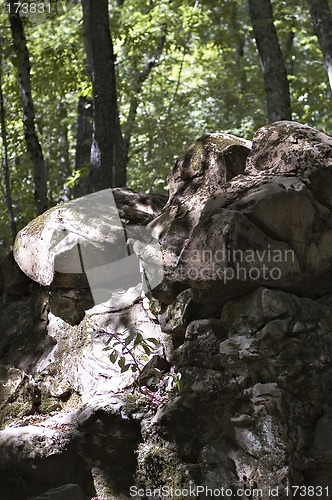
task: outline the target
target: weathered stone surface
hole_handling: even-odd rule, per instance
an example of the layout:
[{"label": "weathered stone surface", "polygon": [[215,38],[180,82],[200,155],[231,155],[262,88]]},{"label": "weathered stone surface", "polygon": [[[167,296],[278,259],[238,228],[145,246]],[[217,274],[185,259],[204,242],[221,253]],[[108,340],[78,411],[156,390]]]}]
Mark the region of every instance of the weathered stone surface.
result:
[{"label": "weathered stone surface", "polygon": [[[115,393],[128,387],[132,384],[135,378],[134,374],[130,370],[123,375],[117,364],[112,364],[109,359],[109,352],[104,350],[107,345],[112,346],[113,342],[106,344],[114,333],[119,338],[125,338],[131,331],[141,331],[144,337],[160,340],[161,334],[160,327],[147,315],[141,301],[126,309],[108,312],[105,307],[103,314],[91,309],[78,327],[72,327],[50,313],[49,318],[48,334],[54,341],[53,349],[41,356],[35,367],[34,375],[40,382],[42,396],[60,398],[75,392],[80,395],[81,401],[85,403],[111,393]],[[128,363],[132,360],[128,353],[124,355]],[[138,348],[136,354],[138,358],[143,354]],[[54,378],[54,373],[58,374]]]},{"label": "weathered stone surface", "polygon": [[8,365],[0,365],[0,378],[1,382],[0,389],[0,425],[2,425],[13,418],[13,416],[23,416],[34,412],[38,409],[40,402],[40,392],[32,377],[18,369]]},{"label": "weathered stone surface", "polygon": [[170,333],[174,336],[178,334],[183,336],[187,325],[186,314],[187,310],[189,306],[192,301],[192,294],[190,288],[180,293],[176,298],[174,302],[170,305],[160,314],[158,318],[163,332]]},{"label": "weathered stone surface", "polygon": [[217,198],[207,205],[202,214],[201,219],[186,247],[183,251],[174,274],[175,280],[190,283],[193,288],[205,290],[217,288],[220,296],[227,299],[262,285],[288,290],[297,293],[303,292],[312,296],[327,293],[330,288],[324,276],[332,269],[332,260],[330,252],[332,233],[332,214],[325,207],[313,200],[310,192],[305,188],[299,192],[294,189],[295,179],[290,185],[281,178],[270,180],[268,185],[256,188],[254,193],[247,193],[242,197],[240,192],[237,201],[226,206],[222,197]]},{"label": "weathered stone surface", "polygon": [[[83,318],[86,310],[96,304],[107,301],[115,290],[135,287],[142,279],[139,259],[131,245],[136,239],[141,241],[142,250],[138,252],[143,262],[147,262],[144,285],[147,289],[154,286],[154,281],[162,281],[162,265],[151,261],[149,255],[145,255],[149,247],[155,255],[155,245],[149,231],[145,229],[146,224],[158,215],[165,201],[164,196],[136,193],[129,189],[116,188],[94,193],[85,197],[54,207],[35,219],[25,228],[21,230],[15,241],[14,256],[20,267],[31,279],[44,286],[51,285],[48,308],[56,315],[72,325],[77,325]],[[25,276],[22,272],[14,262],[21,276]]]},{"label": "weathered stone surface", "polygon": [[[36,415],[15,421],[8,427],[0,431],[0,444],[2,452],[0,458],[0,476],[1,484],[0,499],[20,500],[41,495],[41,498],[60,498],[73,499],[72,493],[85,500],[98,497],[125,499],[128,495],[129,488],[136,465],[135,451],[141,438],[138,423],[132,421],[127,417],[124,401],[109,396],[108,400],[98,405],[86,405],[77,410],[59,412],[51,417]],[[75,483],[75,487],[62,487],[64,483],[68,485]]]},{"label": "weathered stone surface", "polygon": [[148,225],[164,245],[166,262],[170,265],[176,254],[178,255],[185,242],[198,222],[202,210],[208,200],[217,193],[222,191],[223,186],[236,175],[243,173],[247,157],[252,143],[229,134],[208,134],[197,140],[177,162],[169,178],[169,199],[162,212],[163,213]]},{"label": "weathered stone surface", "polygon": [[33,499],[34,500],[85,500],[87,497],[84,496],[82,491],[79,485],[69,484],[49,491]]},{"label": "weathered stone surface", "polygon": [[[129,292],[122,297],[122,306],[113,307],[112,303],[96,306],[89,310],[79,326],[71,326],[49,312],[46,332],[34,331],[30,301],[9,304],[0,315],[0,323],[3,328],[0,344],[0,358],[5,365],[0,369],[1,383],[1,425],[8,424],[0,432],[0,499],[22,500],[26,495],[35,496],[65,483],[78,483],[89,499],[94,496],[116,498],[128,498],[128,490],[136,465],[135,451],[140,435],[138,422],[132,423],[126,408],[128,399],[130,407],[136,408],[137,396],[133,397],[135,405],[130,400],[133,383],[136,377],[130,370],[122,374],[119,365],[113,365],[104,349],[112,334],[125,338],[134,330],[141,332],[143,336],[160,340],[161,330],[144,299],[137,299],[137,294]],[[136,348],[136,356],[139,361],[142,354],[142,349]],[[126,362],[132,361],[128,351],[125,355]],[[121,394],[121,398],[116,397],[117,392]]]},{"label": "weathered stone surface", "polygon": [[[140,479],[147,485],[158,484],[172,486],[204,485],[209,488],[230,488],[235,493],[237,489],[254,488],[262,492],[261,498],[269,498],[269,488],[278,488],[278,498],[287,499],[285,487],[290,484],[317,484],[316,460],[328,467],[330,452],[321,434],[327,423],[330,410],[324,408],[324,403],[331,390],[332,326],[332,308],[313,301],[282,292],[261,288],[253,293],[225,304],[220,319],[194,321],[188,325],[185,343],[174,352],[174,359],[183,376],[183,390],[179,397],[159,409],[156,415],[148,422],[143,448]],[[152,478],[147,475],[149,460],[157,464],[156,449],[160,449],[159,467]],[[322,484],[331,486],[332,482],[325,472]],[[313,441],[311,432],[323,411]],[[167,480],[163,473],[164,467],[174,482]],[[200,498],[208,497],[201,493]]]},{"label": "weathered stone surface", "polygon": [[0,323],[1,327],[0,346],[1,364],[13,366],[26,374],[30,374],[41,354],[46,352],[52,347],[53,343],[52,339],[45,335],[46,324],[43,330],[35,327],[34,318],[33,301],[31,297],[24,300],[1,304],[0,312]]},{"label": "weathered stone surface", "polygon": [[306,125],[293,122],[282,121],[267,125],[259,129],[254,136],[252,150],[248,158],[246,169],[247,173],[254,175],[258,172],[262,172],[266,175],[286,175],[297,176],[305,182],[316,199],[325,206],[332,207],[332,190],[331,186],[332,174],[331,168],[332,164],[331,150],[332,146],[332,138]]},{"label": "weathered stone surface", "polygon": [[[201,189],[205,195],[200,204],[193,193],[189,217],[195,217],[190,224],[179,229],[178,225],[184,218],[178,214],[173,225],[168,222],[162,222],[175,198],[179,207],[186,206],[188,196],[182,186],[184,181],[174,174],[173,195],[154,224],[160,222],[159,230],[165,256],[166,274],[169,284],[169,295],[174,301],[174,290],[191,286],[194,291],[193,298],[197,301],[207,301],[216,300],[221,305],[231,298],[245,294],[261,286],[266,286],[315,297],[328,293],[330,289],[329,281],[332,274],[332,216],[326,196],[323,200],[317,179],[323,184],[330,185],[332,139],[309,127],[290,122],[279,122],[262,128],[255,134],[254,147],[248,158],[245,174],[232,177],[223,184],[219,183],[212,194],[205,184]],[[166,302],[167,289],[158,297]],[[172,252],[172,261],[167,261],[167,255]],[[177,239],[177,246],[172,243]]]},{"label": "weathered stone surface", "polygon": [[78,288],[74,287],[68,288],[64,288],[57,286],[52,286],[50,295],[49,306],[50,311],[56,316],[61,318],[68,323],[72,325],[78,325],[85,315],[85,311],[93,307],[94,301],[89,287],[85,288]]},{"label": "weathered stone surface", "polygon": [[[28,226],[20,231],[15,241],[14,256],[21,269],[32,279],[45,286],[52,283],[55,269],[63,273],[82,273],[82,258],[87,269],[98,265],[102,265],[109,262],[108,257],[111,252],[114,261],[127,256],[126,249],[126,240],[123,227],[134,225],[144,226],[159,214],[164,202],[164,197],[157,195],[151,195],[136,193],[130,190],[118,188],[114,190],[106,190],[89,195],[52,208],[32,221]],[[104,257],[107,253],[106,263]],[[120,209],[117,208],[118,201]]]},{"label": "weathered stone surface", "polygon": [[138,193],[128,188],[114,188],[112,191],[119,213],[121,220],[124,224],[144,226],[156,217],[157,217],[167,201],[166,197],[162,195],[142,193]]},{"label": "weathered stone surface", "polygon": [[[19,500],[70,484],[78,485],[87,498],[127,499],[244,498],[291,498],[287,488],[298,485],[323,487],[300,497],[329,499],[332,489],[331,449],[332,387],[332,224],[330,206],[331,139],[305,125],[283,122],[265,126],[256,133],[246,169],[247,143],[224,134],[206,136],[195,143],[175,167],[170,180],[170,198],[162,214],[150,224],[162,243],[166,277],[162,285],[143,298],[141,284],[112,294],[108,300],[84,311],[76,300],[76,290],[86,290],[84,280],[67,281],[68,276],[58,282],[59,300],[51,312],[41,304],[33,314],[30,299],[0,305],[0,352],[7,402],[5,409],[23,393],[24,404],[29,401],[26,380],[39,390],[38,413],[29,416],[25,410],[6,420],[0,435],[0,500]],[[162,348],[152,355],[138,385],[130,371],[123,373],[108,361],[107,340],[136,331],[161,340]],[[160,258],[148,241],[137,241],[133,232],[130,244],[145,263]],[[154,368],[167,372],[159,390],[149,391],[147,385]],[[271,270],[271,264],[281,272],[280,276],[250,276],[252,268]],[[77,325],[70,325],[60,318],[69,303],[70,318],[77,314]],[[248,276],[233,277],[239,263]],[[70,255],[66,257],[62,270],[70,270]],[[105,237],[113,222],[105,217]],[[32,316],[44,318],[37,329]],[[181,379],[182,391],[175,390]]]},{"label": "weathered stone surface", "polygon": [[0,469],[1,488],[0,495],[1,500],[9,499],[19,500],[36,496],[52,488],[68,483],[78,482],[91,496],[94,491],[92,482],[84,466],[84,462],[78,452],[80,437],[71,424],[66,425],[62,424],[56,426],[54,422],[47,422],[45,418],[43,422],[33,421],[23,421],[16,427],[7,427],[0,431],[0,442],[1,446]]},{"label": "weathered stone surface", "polygon": [[0,261],[0,296],[5,293],[7,298],[24,297],[29,295],[29,288],[31,281],[21,270],[15,261],[11,252]]}]

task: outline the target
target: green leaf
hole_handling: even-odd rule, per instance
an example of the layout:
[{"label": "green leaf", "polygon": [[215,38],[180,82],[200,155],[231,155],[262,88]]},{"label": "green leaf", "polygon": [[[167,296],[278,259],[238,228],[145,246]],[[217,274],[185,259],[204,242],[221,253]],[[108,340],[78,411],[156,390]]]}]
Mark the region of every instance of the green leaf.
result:
[{"label": "green leaf", "polygon": [[118,357],[118,353],[115,351],[113,351],[109,356],[110,361],[114,364],[116,361]]},{"label": "green leaf", "polygon": [[159,383],[159,379],[156,377],[152,377],[148,379],[146,383],[147,386],[151,386],[155,385],[154,386],[158,384]]},{"label": "green leaf", "polygon": [[145,343],[142,343],[142,347],[147,355],[150,355],[151,354],[151,350],[149,346]]},{"label": "green leaf", "polygon": [[143,340],[143,335],[142,337],[141,333],[137,332],[137,333],[134,343],[134,347],[136,347],[141,344]]},{"label": "green leaf", "polygon": [[123,369],[125,365],[126,360],[124,356],[121,356],[118,361],[118,364],[121,369]]},{"label": "green leaf", "polygon": [[153,344],[157,347],[161,346],[160,345],[160,343],[157,339],[153,338],[149,338],[145,339],[147,341],[145,342],[149,342]]},{"label": "green leaf", "polygon": [[126,346],[127,346],[137,337],[137,333],[135,332],[131,332],[126,338],[124,341],[125,345]]},{"label": "green leaf", "polygon": [[122,368],[121,366],[121,371],[122,373],[128,371],[131,367],[133,365],[129,364],[125,364]]}]

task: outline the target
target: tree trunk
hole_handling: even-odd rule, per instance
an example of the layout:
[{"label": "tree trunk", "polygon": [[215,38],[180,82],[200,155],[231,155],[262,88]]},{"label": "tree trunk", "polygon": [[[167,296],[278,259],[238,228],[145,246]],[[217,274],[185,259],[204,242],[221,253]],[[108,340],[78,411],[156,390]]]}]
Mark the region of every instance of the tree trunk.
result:
[{"label": "tree trunk", "polygon": [[113,46],[109,25],[108,6],[108,0],[82,0],[84,33],[86,51],[88,63],[92,81],[94,113],[93,138],[91,151],[90,192],[112,187],[126,186],[126,166],[123,137],[121,132],[117,101],[117,96]]},{"label": "tree trunk", "polygon": [[18,73],[18,80],[23,112],[23,119],[24,133],[27,149],[32,162],[35,192],[34,192],[36,212],[38,216],[48,208],[47,187],[47,173],[42,151],[37,135],[35,125],[35,113],[31,90],[30,67],[29,54],[24,33],[23,25],[20,17],[19,12],[15,12],[17,5],[14,0],[7,0],[9,14],[9,18]]},{"label": "tree trunk", "polygon": [[332,14],[327,0],[307,0],[313,25],[324,57],[331,89],[332,89]]},{"label": "tree trunk", "polygon": [[92,100],[86,97],[80,96],[79,99],[77,111],[76,145],[75,166],[75,171],[80,173],[80,177],[77,185],[74,186],[73,190],[73,194],[75,198],[88,194],[88,178],[83,174],[88,171],[90,163],[90,155],[92,143],[93,131],[93,104]]},{"label": "tree trunk", "polygon": [[72,174],[69,149],[68,127],[67,118],[68,120],[67,111],[67,107],[65,101],[59,100],[57,104],[56,117],[59,151],[59,157],[60,177],[58,181],[54,179],[54,186],[56,189],[57,181],[60,185],[56,191],[60,190],[60,198],[58,194],[58,199],[63,202],[68,202],[70,199],[70,188],[67,184],[68,176]]},{"label": "tree trunk", "polygon": [[295,28],[296,27],[292,26],[286,35],[286,39],[284,43],[283,53],[284,57],[285,65],[287,74],[290,75],[294,75],[294,62],[295,62],[293,58],[294,46],[295,32]]},{"label": "tree trunk", "polygon": [[276,30],[273,19],[273,14],[270,0],[248,0],[250,15],[257,47],[261,60],[267,101],[268,117],[269,122],[281,120],[292,120],[289,88],[283,55],[279,43]]},{"label": "tree trunk", "polygon": [[6,125],[5,108],[3,92],[2,87],[2,63],[1,52],[0,54],[0,117],[1,127],[2,149],[3,154],[2,158],[2,162],[4,182],[4,192],[6,205],[8,213],[9,223],[10,228],[12,237],[12,242],[14,242],[17,232],[17,228],[14,213],[11,190],[10,179],[9,161],[8,157],[7,134]]}]

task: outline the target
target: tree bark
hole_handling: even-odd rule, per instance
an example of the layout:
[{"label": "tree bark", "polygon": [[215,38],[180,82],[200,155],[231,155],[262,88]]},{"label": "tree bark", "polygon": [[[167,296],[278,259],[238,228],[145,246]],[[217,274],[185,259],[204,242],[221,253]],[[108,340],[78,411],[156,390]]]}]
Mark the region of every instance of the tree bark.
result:
[{"label": "tree bark", "polygon": [[8,153],[7,136],[6,122],[5,109],[4,99],[2,87],[2,63],[1,52],[0,55],[0,117],[1,127],[2,149],[2,162],[4,182],[4,192],[6,205],[8,213],[9,224],[12,238],[12,243],[14,242],[17,232],[17,227],[15,219],[12,198],[10,179],[10,174]]},{"label": "tree bark", "polygon": [[293,57],[295,33],[295,28],[292,26],[288,32],[284,44],[283,52],[286,70],[288,75],[293,75],[294,73],[294,62]]},{"label": "tree bark", "polygon": [[248,0],[250,15],[255,38],[262,65],[267,102],[268,118],[269,122],[281,120],[291,120],[292,118],[289,87],[283,55],[280,46],[273,18],[272,6],[270,0]]},{"label": "tree bark", "polygon": [[324,57],[331,89],[332,89],[332,14],[327,0],[307,0],[312,21],[314,28],[316,34]]},{"label": "tree bark", "polygon": [[123,139],[121,131],[118,111],[115,66],[115,59],[111,34],[109,26],[108,5],[108,0],[82,0],[84,33],[86,51],[93,89],[94,122],[93,127],[93,138],[91,152],[91,164],[89,190],[91,192],[111,187],[126,186],[126,164]]},{"label": "tree bark", "polygon": [[34,193],[36,213],[38,215],[44,212],[48,208],[47,187],[47,172],[41,148],[36,131],[35,122],[35,113],[31,90],[31,86],[29,53],[24,33],[22,21],[18,12],[16,12],[17,5],[14,0],[7,0],[9,18],[18,73],[18,80],[23,112],[23,119],[24,133],[27,149],[32,162],[34,183],[35,192]]},{"label": "tree bark", "polygon": [[90,154],[92,145],[93,129],[93,104],[92,99],[80,95],[78,104],[77,113],[76,142],[75,171],[78,172],[83,173],[80,177],[77,185],[74,186],[73,190],[73,194],[75,198],[88,194],[88,178],[84,174],[88,170],[90,163]]}]

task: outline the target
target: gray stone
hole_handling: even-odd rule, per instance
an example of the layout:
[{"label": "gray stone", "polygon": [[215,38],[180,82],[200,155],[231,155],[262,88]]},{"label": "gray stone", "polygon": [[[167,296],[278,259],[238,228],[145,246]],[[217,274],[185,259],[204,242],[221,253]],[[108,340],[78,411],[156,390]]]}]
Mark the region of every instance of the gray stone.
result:
[{"label": "gray stone", "polygon": [[[327,443],[323,444],[322,433],[327,433],[329,410],[325,410],[324,418],[319,419],[311,451],[312,434],[307,430],[314,428],[330,390],[332,347],[332,309],[309,299],[301,298],[282,292],[261,288],[255,292],[242,298],[228,302],[224,308],[220,320],[192,322],[188,327],[185,343],[175,351],[174,357],[183,379],[183,392],[172,403],[161,408],[150,423],[148,436],[160,436],[178,447],[185,471],[174,464],[174,476],[180,484],[191,481],[197,484],[205,484],[210,488],[217,487],[221,477],[223,486],[236,489],[255,485],[262,493],[262,498],[268,498],[270,488],[279,488],[279,498],[287,499],[284,486],[288,484],[300,484],[312,477],[315,460],[325,472],[322,476],[318,470],[316,477],[321,477],[324,485],[332,485],[327,475],[330,454]],[[162,440],[146,437],[146,447],[150,443],[150,453]],[[305,329],[296,328],[300,323]],[[163,481],[160,473],[158,480]]]},{"label": "gray stone", "polygon": [[0,378],[1,382],[0,389],[0,425],[3,425],[9,421],[15,416],[23,416],[37,411],[40,403],[40,392],[33,378],[25,373],[21,370],[9,365],[0,365]]},{"label": "gray stone", "polygon": [[[246,170],[237,171],[238,175],[212,181],[215,164],[222,170],[221,152],[218,160],[210,158],[207,170],[202,167],[197,179],[193,174],[196,156],[189,151],[174,170],[170,197],[160,216],[150,224],[159,234],[162,242],[168,287],[168,297],[172,303],[180,284],[185,288],[189,286],[193,289],[193,299],[197,302],[210,302],[214,299],[220,306],[229,300],[264,286],[310,296],[314,298],[329,293],[332,264],[331,248],[332,240],[332,218],[327,190],[330,184],[331,158],[331,138],[309,127],[292,122],[279,122],[263,127],[254,136],[254,146],[248,157]],[[167,290],[164,286],[159,296],[160,300],[167,302]],[[203,140],[204,147],[198,142],[203,151],[209,150],[207,137]],[[188,170],[188,177],[181,173],[183,168]],[[201,162],[205,154],[201,152]]]},{"label": "gray stone", "polygon": [[231,179],[244,171],[246,159],[250,151],[251,143],[247,141],[229,134],[209,134],[202,137],[192,144],[188,150],[177,162],[169,178],[169,198],[159,217],[149,223],[149,228],[153,230],[154,235],[158,237],[164,246],[166,264],[171,266],[174,253],[178,254],[198,222],[202,210],[208,200],[214,195],[222,191],[223,186]]},{"label": "gray stone", "polygon": [[[14,254],[15,259],[25,274],[35,281],[45,286],[52,283],[55,270],[61,273],[80,274],[87,273],[89,279],[89,271],[93,268],[101,267],[124,258],[128,255],[126,239],[131,226],[139,226],[143,239],[149,237],[142,228],[159,213],[164,201],[162,196],[136,193],[130,190],[117,188],[116,190],[103,190],[52,208],[32,221],[28,226],[20,231],[15,241]],[[101,275],[99,286],[102,285],[103,275]]]},{"label": "gray stone", "polygon": [[[292,122],[282,122],[264,126],[255,135],[251,153],[246,142],[225,134],[203,136],[179,159],[170,178],[170,197],[160,216],[149,225],[161,242],[166,276],[162,284],[144,296],[142,283],[112,293],[107,300],[92,307],[83,302],[87,288],[84,276],[54,276],[58,291],[56,306],[49,312],[42,294],[35,311],[29,298],[2,304],[0,350],[4,421],[0,436],[0,500],[21,500],[64,485],[79,485],[86,498],[139,499],[142,494],[130,495],[130,486],[144,489],[146,499],[175,498],[174,488],[183,488],[180,499],[190,497],[183,491],[193,488],[192,498],[210,498],[206,490],[197,493],[197,486],[216,490],[213,497],[222,497],[221,488],[228,488],[234,498],[256,498],[289,498],[286,488],[295,485],[323,487],[322,496],[317,488],[314,495],[328,499],[332,486],[331,454],[332,432],[332,303],[331,138],[311,128]],[[130,370],[124,372],[109,360],[105,347],[123,346],[127,335],[138,331],[145,337],[159,339],[161,347],[142,361],[141,385]],[[81,226],[90,239],[94,230],[98,244],[117,244],[119,233],[100,207],[101,223],[88,217]],[[282,271],[279,279],[249,276],[225,280],[240,260],[245,272],[270,265],[272,252],[295,257],[272,261]],[[137,242],[134,232],[127,240],[144,262],[159,266],[159,250],[150,240]],[[60,212],[68,224],[79,204],[72,204],[47,214],[49,229],[61,227]],[[35,221],[17,240],[34,245],[44,229]],[[151,391],[146,386],[155,367],[166,373],[163,383]],[[53,259],[46,265],[33,253],[34,277],[52,271]],[[30,388],[39,389],[37,412],[31,415]],[[223,245],[238,251],[237,261],[223,251]],[[61,270],[70,270],[71,255],[66,254]],[[21,246],[19,260],[26,266],[29,258]],[[77,326],[62,319],[66,308],[68,319],[76,317]],[[132,352],[124,349],[126,364],[132,360]],[[63,257],[66,242],[58,241]],[[124,199],[135,196],[123,189]],[[39,245],[46,251],[51,241]],[[118,211],[123,220],[127,208]],[[141,210],[134,206],[131,218]],[[250,249],[252,260],[243,258]],[[157,490],[167,486],[168,495]]]},{"label": "gray stone", "polygon": [[70,485],[65,485],[47,492],[34,498],[33,500],[85,500],[83,493],[79,485],[69,484]]}]

